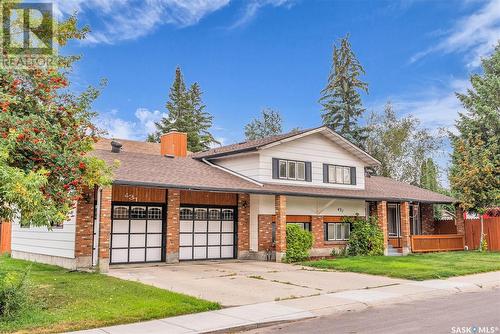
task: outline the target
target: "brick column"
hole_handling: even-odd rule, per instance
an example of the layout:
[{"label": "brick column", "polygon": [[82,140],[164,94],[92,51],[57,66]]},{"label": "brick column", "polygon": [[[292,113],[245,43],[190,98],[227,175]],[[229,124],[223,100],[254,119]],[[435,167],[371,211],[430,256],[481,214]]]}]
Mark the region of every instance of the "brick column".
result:
[{"label": "brick column", "polygon": [[243,194],[238,194],[238,255],[238,259],[249,259],[250,243],[250,198],[249,194],[245,194],[241,193]]},{"label": "brick column", "polygon": [[281,262],[285,254],[286,250],[286,196],[280,195],[276,195],[275,198],[276,230],[276,262]]},{"label": "brick column", "polygon": [[174,189],[168,189],[167,194],[167,217],[166,240],[166,263],[175,263],[179,262],[179,241],[180,219],[180,190]]},{"label": "brick column", "polygon": [[102,189],[100,213],[99,234],[98,264],[100,272],[107,272],[109,268],[110,248],[111,216],[112,218],[112,188],[113,187],[109,186]]},{"label": "brick column", "polygon": [[75,243],[75,250],[76,268],[87,268],[92,267],[93,238],[94,218],[94,193],[93,189],[85,188],[82,194],[82,198],[77,201],[76,210],[76,220]]},{"label": "brick column", "polygon": [[457,204],[456,207],[456,215],[455,222],[457,233],[457,234],[462,235],[466,234],[465,233],[465,227],[464,212],[462,208]]},{"label": "brick column", "polygon": [[324,225],[323,216],[312,216],[311,222],[311,226],[313,237],[313,248],[319,248],[323,247],[324,243]]},{"label": "brick column", "polygon": [[405,255],[411,252],[410,229],[410,227],[409,202],[402,202],[400,206],[400,217],[401,229],[402,251],[403,255]]},{"label": "brick column", "polygon": [[384,236],[384,254],[387,255],[388,251],[388,229],[387,224],[388,226],[387,215],[387,202],[385,201],[379,201],[381,202],[377,202],[377,212],[378,224],[382,231]]},{"label": "brick column", "polygon": [[422,229],[422,234],[427,235],[431,235],[435,234],[435,230],[434,213],[433,204],[425,203],[421,203],[420,206],[421,213]]}]

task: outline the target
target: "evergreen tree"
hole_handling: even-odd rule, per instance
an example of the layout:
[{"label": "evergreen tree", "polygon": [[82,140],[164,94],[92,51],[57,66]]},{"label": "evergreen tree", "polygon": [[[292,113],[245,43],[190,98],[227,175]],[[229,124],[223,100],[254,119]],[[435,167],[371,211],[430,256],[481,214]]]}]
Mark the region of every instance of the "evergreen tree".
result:
[{"label": "evergreen tree", "polygon": [[245,135],[247,140],[253,140],[275,135],[282,133],[282,118],[279,112],[270,108],[266,108],[262,110],[260,118],[255,118],[249,123],[245,126]]},{"label": "evergreen tree", "polygon": [[202,92],[198,83],[193,83],[187,91],[181,69],[177,66],[174,81],[170,89],[169,100],[166,104],[166,108],[168,112],[167,116],[161,119],[156,125],[157,131],[149,135],[147,140],[153,142],[159,142],[161,135],[169,132],[175,130],[188,133],[188,150],[192,152],[196,152],[209,149],[211,145],[218,143],[209,131],[212,126],[213,116],[205,111],[205,106],[202,101]]},{"label": "evergreen tree", "polygon": [[438,192],[440,189],[438,179],[438,167],[434,162],[432,158],[426,158],[422,163],[420,171],[420,187],[433,191]]},{"label": "evergreen tree", "polygon": [[479,213],[481,218],[481,242],[483,238],[483,215],[487,209],[500,205],[500,43],[498,43],[491,57],[482,60],[483,74],[473,74],[470,78],[472,88],[468,90],[466,94],[456,94],[466,111],[460,114],[456,124],[458,134],[450,133],[451,141],[453,149],[450,173],[450,183],[464,210]]},{"label": "evergreen tree", "polygon": [[368,92],[368,85],[359,79],[359,75],[366,74],[362,66],[352,50],[349,40],[349,35],[340,40],[338,45],[334,45],[332,66],[327,85],[321,92],[320,102],[323,108],[322,118],[324,124],[351,141],[358,146],[363,146],[366,135],[365,129],[358,124],[359,119],[363,114],[365,110],[362,105],[360,91]]}]

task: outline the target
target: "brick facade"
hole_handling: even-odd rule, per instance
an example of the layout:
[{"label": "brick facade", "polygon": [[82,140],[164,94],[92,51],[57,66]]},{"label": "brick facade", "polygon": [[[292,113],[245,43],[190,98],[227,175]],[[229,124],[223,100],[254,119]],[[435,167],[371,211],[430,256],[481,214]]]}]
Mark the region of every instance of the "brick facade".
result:
[{"label": "brick facade", "polygon": [[106,272],[109,268],[110,248],[111,216],[112,218],[112,186],[102,188],[101,203],[100,211],[99,234],[99,246],[98,253],[99,259],[98,261],[100,271]]},{"label": "brick facade", "polygon": [[400,210],[401,236],[401,242],[402,250],[403,254],[407,254],[411,252],[410,229],[410,221],[409,202],[402,202],[400,206]]},{"label": "brick facade", "polygon": [[249,194],[238,194],[238,254],[238,258],[247,258],[249,254],[250,248],[250,198]]},{"label": "brick facade", "polygon": [[276,225],[276,261],[280,262],[286,251],[286,196],[280,195],[276,195],[275,198]]},{"label": "brick facade", "polygon": [[175,263],[179,261],[179,242],[180,220],[180,190],[174,189],[168,189],[167,194],[167,216],[166,239],[166,262],[171,263]]},{"label": "brick facade", "polygon": [[78,200],[76,208],[76,220],[75,243],[75,257],[77,260],[79,267],[88,267],[92,266],[91,259],[92,261],[93,243],[94,207],[94,191],[87,188],[83,191],[82,198]]},{"label": "brick facade", "polygon": [[435,234],[435,228],[434,213],[433,204],[423,203],[421,203],[420,206],[421,213],[422,233],[424,235],[430,235]]},{"label": "brick facade", "polygon": [[325,247],[324,227],[324,223],[323,216],[312,216],[311,219],[311,228],[313,236],[313,248],[321,248]]},{"label": "brick facade", "polygon": [[388,243],[388,233],[387,206],[387,202],[385,201],[379,201],[381,202],[377,202],[377,212],[378,224],[382,231],[384,236],[384,253],[387,253]]},{"label": "brick facade", "polygon": [[274,250],[274,245],[272,241],[272,231],[273,215],[258,215],[258,251],[269,251]]}]

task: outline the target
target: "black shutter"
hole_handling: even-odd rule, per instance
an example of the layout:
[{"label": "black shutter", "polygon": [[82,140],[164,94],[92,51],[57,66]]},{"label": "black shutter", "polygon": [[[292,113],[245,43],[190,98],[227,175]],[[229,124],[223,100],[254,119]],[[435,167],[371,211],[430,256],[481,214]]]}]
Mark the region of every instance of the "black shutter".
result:
[{"label": "black shutter", "polygon": [[327,164],[323,164],[323,183],[329,183],[329,165]]},{"label": "black shutter", "polygon": [[324,223],[324,240],[327,241],[328,241],[328,223]]},{"label": "black shutter", "polygon": [[279,179],[279,159],[275,158],[272,158],[272,178],[275,179]]},{"label": "black shutter", "polygon": [[305,179],[307,182],[311,182],[312,180],[312,167],[311,162],[305,162]]},{"label": "black shutter", "polygon": [[350,167],[351,184],[352,185],[356,185],[356,167]]}]

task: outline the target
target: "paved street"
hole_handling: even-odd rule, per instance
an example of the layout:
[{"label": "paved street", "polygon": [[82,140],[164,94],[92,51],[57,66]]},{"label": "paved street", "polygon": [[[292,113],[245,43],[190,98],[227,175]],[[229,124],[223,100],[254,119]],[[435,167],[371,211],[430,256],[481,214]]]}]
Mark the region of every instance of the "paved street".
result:
[{"label": "paved street", "polygon": [[[403,304],[393,304],[389,306],[374,306],[362,311],[338,314],[260,329],[247,332],[251,334],[272,333],[364,333],[374,334],[379,333],[387,334],[408,333],[500,333],[500,288],[492,290],[456,294],[425,300],[415,301]],[[459,329],[467,331],[453,331],[453,327],[467,327]],[[480,327],[488,327],[487,331]],[[475,332],[474,326],[479,327]]]}]

